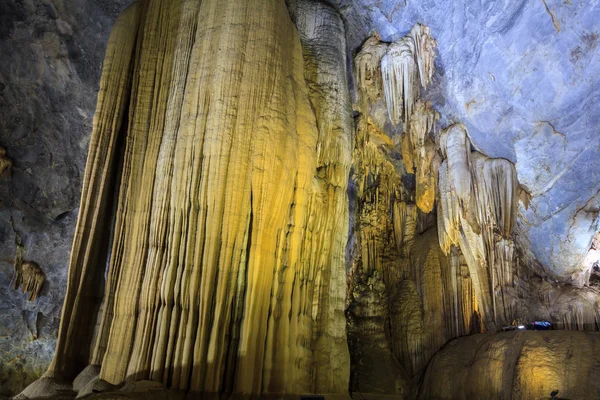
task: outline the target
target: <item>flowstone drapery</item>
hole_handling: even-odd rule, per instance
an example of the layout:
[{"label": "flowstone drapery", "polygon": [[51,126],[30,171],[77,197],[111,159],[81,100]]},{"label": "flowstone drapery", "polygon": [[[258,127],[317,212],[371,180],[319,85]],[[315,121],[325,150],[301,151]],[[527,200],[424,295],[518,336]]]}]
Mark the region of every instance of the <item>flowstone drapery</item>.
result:
[{"label": "flowstone drapery", "polygon": [[[345,393],[348,387],[349,361],[344,318],[345,283],[344,252],[348,229],[347,178],[351,160],[352,125],[345,62],[345,36],[342,21],[333,9],[314,2],[297,2],[293,25],[284,1],[142,0],[122,13],[112,32],[105,60],[69,274],[69,280],[55,357],[46,378],[73,378],[86,364],[100,366],[97,378],[116,385],[128,380],[152,379],[176,389],[216,393]],[[105,269],[106,254],[110,254],[104,295],[97,287]],[[95,328],[95,310],[102,308]]]}]

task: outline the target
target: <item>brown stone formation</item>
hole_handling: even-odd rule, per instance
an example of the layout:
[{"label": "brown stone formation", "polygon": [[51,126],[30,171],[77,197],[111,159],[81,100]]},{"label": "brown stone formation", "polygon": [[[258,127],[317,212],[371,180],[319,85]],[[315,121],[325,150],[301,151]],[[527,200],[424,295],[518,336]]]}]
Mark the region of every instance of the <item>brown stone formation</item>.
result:
[{"label": "brown stone formation", "polygon": [[[21,289],[23,293],[29,293],[28,300],[33,301],[37,298],[42,288],[45,281],[45,274],[37,263],[33,261],[28,261],[24,260],[25,249],[20,235],[15,230],[15,241],[16,247],[14,267],[13,289],[16,290]],[[11,219],[11,224],[13,224],[13,231],[14,229],[14,224]]]},{"label": "brown stone formation", "polygon": [[[87,364],[99,365],[99,380],[116,386],[127,380],[153,379],[175,389],[217,393],[347,393],[350,363],[345,330],[344,303],[346,295],[344,252],[348,229],[347,179],[351,161],[352,124],[345,61],[345,36],[342,21],[332,8],[312,2],[296,2],[294,26],[283,1],[145,0],[130,7],[121,15],[112,32],[106,54],[82,194],[81,208],[72,251],[69,278],[55,358],[46,376],[53,379],[72,378]],[[106,285],[102,301],[91,293],[104,270],[106,248],[110,254]],[[95,327],[94,309],[103,307]]]},{"label": "brown stone formation", "polygon": [[557,399],[597,399],[600,392],[600,332],[541,331],[537,332],[527,331],[524,332],[510,332],[492,335],[477,335],[453,340],[438,353],[434,357],[424,377],[419,399],[463,399],[486,398],[509,399],[549,399],[552,392],[558,391]]},{"label": "brown stone formation", "polygon": [[28,300],[31,301],[35,300],[41,290],[45,280],[45,275],[37,263],[30,261],[25,261],[15,266],[15,270],[14,289],[16,290],[21,286],[23,293],[29,292]]},{"label": "brown stone formation", "polygon": [[0,177],[2,176],[6,176],[10,175],[10,171],[13,163],[11,159],[6,155],[6,151],[1,145],[0,148]]}]

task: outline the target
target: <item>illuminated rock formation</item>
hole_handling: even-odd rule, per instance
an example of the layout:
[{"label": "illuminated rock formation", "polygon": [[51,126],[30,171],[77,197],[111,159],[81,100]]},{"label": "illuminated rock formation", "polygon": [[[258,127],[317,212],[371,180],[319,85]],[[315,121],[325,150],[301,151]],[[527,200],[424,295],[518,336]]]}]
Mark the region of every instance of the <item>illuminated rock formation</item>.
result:
[{"label": "illuminated rock formation", "polygon": [[365,42],[358,53],[355,58],[355,73],[358,86],[358,93],[361,97],[362,104],[374,102],[382,98],[383,92],[383,84],[381,68],[381,61],[387,50],[388,45],[381,42],[378,34],[375,31]]},{"label": "illuminated rock formation", "polygon": [[41,289],[45,280],[45,275],[37,263],[30,261],[24,261],[15,266],[15,276],[14,289],[18,289],[21,285],[23,293],[29,292],[28,300],[31,301],[35,300]]},{"label": "illuminated rock formation", "polygon": [[439,139],[440,149],[444,159],[439,169],[438,179],[439,185],[439,194],[437,215],[440,246],[447,255],[451,246],[458,246],[464,255],[474,284],[482,320],[487,330],[494,332],[501,324],[508,324],[517,317],[515,308],[516,290],[514,290],[516,257],[512,235],[515,225],[518,197],[518,184],[514,165],[505,159],[491,159],[477,151],[471,151],[471,143],[465,125],[453,125],[441,133]]},{"label": "illuminated rock formation", "polygon": [[420,24],[415,24],[408,35],[393,43],[389,47],[386,54],[381,58],[381,68],[386,102],[390,120],[395,124],[408,121],[413,112],[414,104],[420,96],[421,87],[426,89],[433,75],[435,51],[437,44],[431,35],[429,28]]},{"label": "illuminated rock formation", "polygon": [[[333,9],[313,2],[297,2],[294,27],[283,1],[220,2],[215,0],[140,1],[122,14],[113,30],[106,54],[69,273],[69,280],[55,358],[46,376],[71,379],[87,364],[100,365],[99,378],[111,384],[144,379],[161,381],[171,388],[214,393],[343,393],[348,390],[349,362],[343,309],[346,295],[344,252],[348,229],[347,179],[351,160],[352,124],[345,64],[345,36],[341,19]],[[93,311],[101,301],[87,294],[104,270],[106,248],[111,253],[98,328],[93,328]]]},{"label": "illuminated rock formation", "polygon": [[550,398],[551,392],[558,391],[558,398],[573,399],[596,399],[600,390],[600,333],[593,332],[542,331],[538,332],[526,331],[524,332],[510,332],[494,335],[477,335],[453,340],[438,353],[434,357],[425,374],[419,395],[419,399],[468,399],[481,397],[511,399],[535,399]]},{"label": "illuminated rock formation", "polygon": [[439,165],[435,144],[432,138],[435,125],[439,115],[435,110],[433,110],[430,103],[425,103],[419,100],[415,105],[402,140],[402,153],[404,165],[409,173],[416,173],[416,203],[420,210],[426,213],[430,213],[434,208],[436,189],[435,191],[437,169]]},{"label": "illuminated rock formation", "polygon": [[[434,49],[429,46],[426,54],[420,51],[420,57],[429,58],[423,61],[411,53],[410,61],[396,59],[414,66],[409,68],[394,66],[390,54],[392,46],[381,62],[399,75],[386,76],[383,68],[373,64],[379,57],[385,44],[377,43],[377,35],[367,40],[355,59],[358,81],[359,114],[357,118],[357,133],[352,179],[356,185],[355,244],[349,281],[348,334],[353,363],[350,388],[355,391],[381,393],[409,396],[413,395],[414,385],[433,354],[450,338],[480,331],[474,286],[462,256],[455,250],[449,258],[442,252],[438,243],[434,205],[436,197],[436,177],[439,161],[434,136],[434,126],[439,116],[431,106],[418,98],[421,88],[419,65],[426,66],[424,84],[430,79]],[[382,83],[410,81],[420,86],[403,97],[394,97],[394,105],[382,104],[377,96],[380,81],[373,75],[382,70]],[[401,134],[389,134],[382,128],[380,114],[399,105],[400,109],[395,116],[410,115]],[[408,36],[397,41],[404,46],[415,42],[415,32],[428,32],[426,27],[416,26]],[[405,114],[403,103],[410,109],[411,114]],[[395,96],[405,93],[393,88]],[[428,36],[428,43],[436,43]]]}]

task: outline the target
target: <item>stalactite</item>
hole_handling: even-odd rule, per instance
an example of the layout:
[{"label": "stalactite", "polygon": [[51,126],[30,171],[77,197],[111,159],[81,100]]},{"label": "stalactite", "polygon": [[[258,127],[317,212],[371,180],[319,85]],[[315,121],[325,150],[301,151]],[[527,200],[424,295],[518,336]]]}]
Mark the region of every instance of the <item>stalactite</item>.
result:
[{"label": "stalactite", "polygon": [[[447,168],[447,160],[443,165],[437,151],[434,128],[439,115],[430,104],[418,99],[418,90],[428,84],[432,76],[434,45],[427,28],[416,26],[410,35],[390,46],[381,63],[383,81],[390,118],[395,122],[406,116],[403,136],[389,137],[376,126],[381,106],[373,93],[377,93],[377,80],[365,79],[366,71],[376,71],[376,66],[369,64],[383,48],[374,37],[368,39],[355,60],[358,79],[359,101],[368,103],[356,108],[362,112],[357,119],[357,140],[353,160],[353,178],[357,184],[357,211],[356,222],[357,270],[349,284],[350,292],[358,294],[350,300],[349,339],[355,353],[360,353],[360,365],[372,365],[382,358],[381,348],[389,348],[409,376],[418,376],[434,353],[450,338],[472,332],[479,312],[470,275],[461,257],[446,257],[440,249],[433,210],[436,198],[443,195],[449,204],[456,203],[446,216],[448,232],[452,236],[445,253],[458,244],[461,216],[457,200],[446,191],[439,192],[435,189],[437,169]],[[366,328],[371,316],[354,311],[363,309],[366,296],[387,299],[388,310],[377,318],[389,318],[389,343],[378,343],[379,349],[377,353],[364,340],[372,333]],[[353,383],[354,389],[360,390],[374,383],[364,381],[369,375],[359,372],[361,382]],[[368,285],[369,280],[356,278],[375,273],[384,285]],[[416,174],[415,186],[408,174]],[[440,228],[446,231],[440,218]],[[415,40],[419,37],[418,51]],[[448,180],[445,173],[442,179]]]},{"label": "stalactite", "polygon": [[432,140],[432,136],[436,121],[439,117],[438,113],[432,109],[431,104],[418,100],[415,105],[413,112],[409,121],[407,131],[403,134],[402,145],[403,162],[408,172],[412,174],[416,168],[416,203],[421,211],[428,213],[433,210],[435,199],[435,178],[437,167],[436,157],[437,153],[434,141]]},{"label": "stalactite", "polygon": [[458,205],[463,213],[470,208],[470,200],[473,189],[470,165],[471,144],[467,134],[466,126],[459,124],[455,124],[443,131],[440,135],[440,147],[442,155],[447,159],[447,174],[450,193],[455,196],[458,201]]},{"label": "stalactite", "polygon": [[39,294],[45,281],[45,275],[37,263],[30,261],[23,260],[24,252],[24,248],[20,236],[17,235],[16,244],[17,246],[14,265],[14,270],[13,287],[16,291],[20,286],[23,293],[29,293],[28,300],[31,301],[35,300]]},{"label": "stalactite", "polygon": [[415,44],[414,39],[410,36],[405,36],[398,41],[391,44],[382,60],[381,65],[385,97],[390,119],[396,125],[403,121],[407,120],[409,115],[411,115],[413,106],[415,99],[419,97],[420,89],[420,82],[418,74],[418,68],[415,58]]},{"label": "stalactite", "polygon": [[393,228],[397,250],[400,254],[407,255],[411,248],[416,233],[418,213],[417,209],[414,204],[408,204],[404,202],[394,202],[392,213],[393,223]]},{"label": "stalactite", "polygon": [[412,114],[414,105],[419,97],[421,87],[426,88],[431,80],[434,69],[435,50],[437,43],[431,36],[429,28],[420,24],[415,24],[408,35],[403,37],[389,46],[387,52],[382,58],[381,67],[384,92],[390,120],[397,125],[401,121],[407,122]]},{"label": "stalactite", "polygon": [[479,152],[471,150],[471,145],[465,125],[458,124],[450,127],[441,133],[438,141],[442,155],[446,158],[440,166],[438,176],[439,193],[438,200],[438,219],[440,245],[447,254],[451,246],[459,246],[466,259],[474,284],[483,321],[487,329],[493,331],[500,324],[510,323],[517,313],[515,305],[517,294],[513,281],[515,258],[512,236],[516,218],[518,197],[518,183],[514,165],[505,159],[491,159]]},{"label": "stalactite", "polygon": [[375,31],[365,42],[358,53],[355,58],[355,69],[359,95],[362,96],[360,101],[362,104],[375,102],[383,96],[383,85],[381,67],[381,61],[387,50],[388,45],[380,42],[380,37]]},{"label": "stalactite", "polygon": [[1,145],[0,147],[0,177],[9,175],[13,163],[11,159],[6,155],[6,151]]},{"label": "stalactite", "polygon": [[18,290],[20,286],[23,293],[29,293],[28,300],[31,301],[35,300],[39,294],[45,281],[45,274],[36,262],[24,260],[25,250],[21,237],[17,232],[14,225],[14,221],[10,217],[10,221],[14,234],[15,232],[15,243],[16,247],[14,265],[13,289]]}]

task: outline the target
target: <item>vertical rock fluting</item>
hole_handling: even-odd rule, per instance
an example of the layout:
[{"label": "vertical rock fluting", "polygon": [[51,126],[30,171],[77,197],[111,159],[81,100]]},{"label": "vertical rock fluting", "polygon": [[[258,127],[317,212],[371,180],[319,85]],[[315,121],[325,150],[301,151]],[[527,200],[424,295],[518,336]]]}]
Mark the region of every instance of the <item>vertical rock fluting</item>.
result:
[{"label": "vertical rock fluting", "polygon": [[416,23],[408,34],[390,45],[381,60],[381,66],[383,85],[389,118],[395,124],[408,121],[413,112],[415,102],[419,99],[421,88],[426,89],[433,75],[435,51],[437,43],[431,35],[429,27]]},{"label": "vertical rock fluting", "polygon": [[[65,298],[62,309],[61,321],[54,358],[46,374],[48,376],[71,377],[88,364],[93,333],[91,328],[94,311],[98,304],[89,295],[102,279],[107,258],[102,256],[101,251],[106,240],[108,225],[111,221],[110,206],[114,192],[112,175],[119,165],[117,145],[127,120],[127,110],[134,59],[133,51],[135,46],[140,14],[139,6],[134,4],[123,12],[116,22],[110,37],[105,56],[96,112],[94,116],[93,129],[83,183],[79,214],[71,252],[68,281]],[[113,310],[109,308],[104,311],[108,316]],[[110,287],[106,293],[110,293],[115,288]]]},{"label": "vertical rock fluting", "polygon": [[[333,10],[314,2],[297,2],[297,31],[283,1],[145,0],[126,10],[114,27],[107,50],[70,269],[70,274],[56,356],[47,376],[72,377],[83,361],[100,366],[100,378],[114,385],[129,379],[153,379],[177,389],[216,393],[345,393],[348,387],[349,365],[344,313],[345,286],[344,247],[347,240],[348,206],[345,189],[351,160],[352,126],[345,63],[345,36],[341,20]],[[78,321],[93,308],[84,292],[105,264],[99,253],[107,232],[111,232],[110,258],[100,324],[92,341],[93,326]],[[113,230],[104,228],[103,222],[111,221],[109,199],[118,185]],[[92,343],[91,356],[77,348]],[[116,151],[120,139],[125,152]]]},{"label": "vertical rock fluting", "polygon": [[418,100],[415,104],[413,112],[407,125],[407,129],[402,138],[402,154],[404,165],[409,173],[416,173],[416,204],[423,213],[430,213],[434,208],[436,189],[436,175],[439,162],[434,141],[432,140],[432,136],[436,122],[439,117],[438,113],[432,109],[431,104]]},{"label": "vertical rock fluting", "polygon": [[[316,173],[313,179],[313,193],[309,210],[309,221],[304,229],[305,235],[302,259],[316,268],[315,281],[318,289],[313,307],[313,318],[317,319],[320,331],[313,338],[315,344],[313,372],[317,392],[347,393],[350,364],[347,341],[345,316],[346,286],[345,247],[348,240],[348,200],[347,189],[353,142],[353,126],[346,63],[346,47],[344,25],[342,19],[334,8],[313,0],[299,0],[296,21],[304,54],[304,68],[311,106],[315,113],[318,132]],[[288,340],[297,340],[292,334]]]}]

